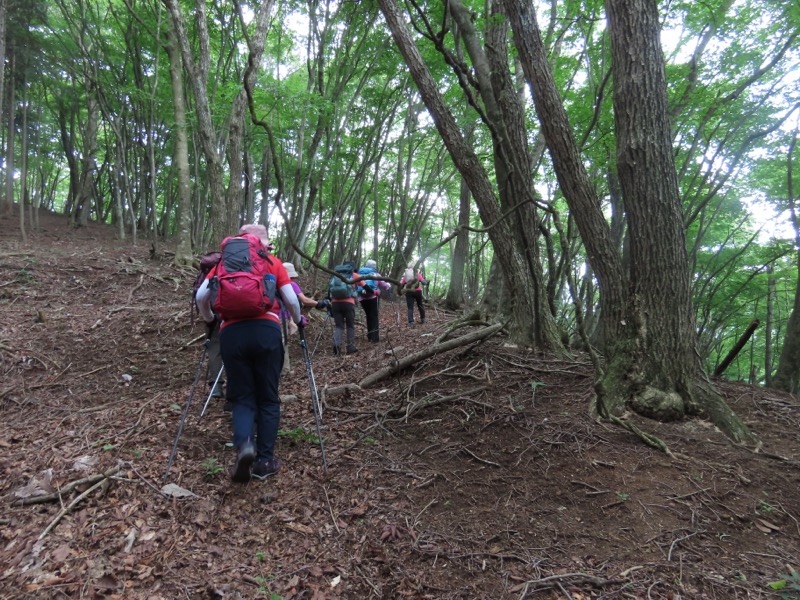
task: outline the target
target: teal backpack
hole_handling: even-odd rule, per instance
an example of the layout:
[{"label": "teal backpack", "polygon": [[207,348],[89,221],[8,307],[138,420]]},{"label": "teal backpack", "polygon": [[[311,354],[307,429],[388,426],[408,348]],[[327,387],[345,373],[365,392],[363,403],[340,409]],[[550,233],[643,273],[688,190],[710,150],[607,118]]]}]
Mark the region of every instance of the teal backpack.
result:
[{"label": "teal backpack", "polygon": [[[356,286],[352,284],[347,284],[338,277],[332,275],[329,285],[329,296],[333,299],[339,300],[357,297],[357,293]],[[346,265],[338,265],[333,269],[337,274],[341,275],[347,279],[352,279],[353,273],[352,269]]]},{"label": "teal backpack", "polygon": [[365,277],[377,273],[377,271],[370,267],[362,267],[358,270],[358,274],[363,277],[362,278],[365,284],[371,288],[374,292],[378,292],[378,287],[377,282],[373,279],[369,279]]}]

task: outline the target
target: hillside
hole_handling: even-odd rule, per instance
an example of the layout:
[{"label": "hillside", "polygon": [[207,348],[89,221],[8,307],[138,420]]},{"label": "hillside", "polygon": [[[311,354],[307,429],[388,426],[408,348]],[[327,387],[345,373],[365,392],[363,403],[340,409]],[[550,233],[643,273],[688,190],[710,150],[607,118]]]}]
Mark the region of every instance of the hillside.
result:
[{"label": "hillside", "polygon": [[[758,598],[781,597],[768,584],[784,581],[786,598],[800,595],[800,452],[800,401],[795,397],[742,384],[720,382],[729,400],[764,442],[758,452],[734,446],[704,421],[663,424],[638,420],[636,424],[665,440],[675,457],[656,452],[628,432],[590,419],[586,409],[592,394],[592,366],[579,356],[572,364],[508,345],[502,335],[424,360],[402,373],[363,390],[343,388],[386,366],[391,360],[431,346],[456,316],[431,306],[428,324],[411,330],[404,325],[405,304],[383,302],[381,344],[368,346],[361,312],[358,327],[359,354],[341,357],[330,353],[332,329],[324,314],[313,310],[307,331],[316,382],[324,400],[323,431],[329,470],[323,473],[302,352],[295,337],[290,342],[291,369],[280,383],[285,402],[277,451],[285,470],[269,481],[233,485],[226,471],[233,459],[227,415],[215,400],[201,419],[205,386],[190,394],[202,351],[203,326],[190,324],[189,299],[193,273],[150,257],[149,243],[118,242],[110,228],[95,224],[75,231],[62,216],[41,215],[42,230],[20,246],[15,218],[0,220],[0,468],[4,509],[0,515],[0,598],[300,598],[317,599],[411,598],[415,599]],[[165,469],[189,395],[193,398],[168,481],[193,494],[187,498],[163,495]]]}]

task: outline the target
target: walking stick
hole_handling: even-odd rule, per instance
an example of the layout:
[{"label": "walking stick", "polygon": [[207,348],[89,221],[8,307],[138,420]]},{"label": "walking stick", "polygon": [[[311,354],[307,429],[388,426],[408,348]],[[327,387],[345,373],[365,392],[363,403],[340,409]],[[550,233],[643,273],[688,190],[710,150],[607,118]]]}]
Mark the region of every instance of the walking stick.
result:
[{"label": "walking stick", "polygon": [[202,410],[199,417],[203,417],[206,411],[208,405],[212,396],[221,377],[224,368],[224,364],[220,369],[214,381],[214,382],[209,391],[209,394]]},{"label": "walking stick", "polygon": [[327,474],[327,463],[321,431],[322,408],[319,399],[311,362],[306,341],[303,327],[299,328],[300,344],[303,349],[305,365],[309,382],[311,393],[312,407],[314,414],[321,453],[324,474]]},{"label": "walking stick", "polygon": [[184,408],[180,422],[178,431],[172,448],[168,463],[163,479],[164,483],[167,481],[171,467],[174,461],[180,437],[182,433],[187,416],[195,390],[201,374],[203,363],[207,354],[209,343],[208,338],[204,344],[204,348],[200,358],[197,371],[193,382],[192,387]]}]

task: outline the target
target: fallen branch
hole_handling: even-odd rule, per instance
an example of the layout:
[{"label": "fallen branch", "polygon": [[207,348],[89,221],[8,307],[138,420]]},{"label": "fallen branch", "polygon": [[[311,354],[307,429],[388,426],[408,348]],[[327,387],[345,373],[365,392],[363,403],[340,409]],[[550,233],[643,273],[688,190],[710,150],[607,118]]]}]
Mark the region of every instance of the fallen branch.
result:
[{"label": "fallen branch", "polygon": [[119,472],[121,468],[119,465],[103,473],[97,474],[78,480],[72,482],[66,485],[59,490],[50,494],[15,500],[10,504],[13,506],[20,506],[45,503],[50,502],[61,501],[63,495],[70,493],[82,485],[102,483],[102,481],[111,477]]},{"label": "fallen branch", "polygon": [[[77,497],[67,506],[60,511],[47,527],[40,535],[38,539],[41,540],[56,526],[65,515],[72,511],[75,506],[95,490],[105,485],[107,485],[109,480],[107,474],[108,470],[101,479]],[[120,467],[119,466],[112,470],[116,473],[119,471]]]},{"label": "fallen branch", "polygon": [[473,343],[487,339],[500,331],[505,326],[499,323],[451,340],[435,344],[425,349],[398,359],[388,366],[369,375],[359,382],[359,387],[366,388],[405,369],[414,364],[431,356]]}]

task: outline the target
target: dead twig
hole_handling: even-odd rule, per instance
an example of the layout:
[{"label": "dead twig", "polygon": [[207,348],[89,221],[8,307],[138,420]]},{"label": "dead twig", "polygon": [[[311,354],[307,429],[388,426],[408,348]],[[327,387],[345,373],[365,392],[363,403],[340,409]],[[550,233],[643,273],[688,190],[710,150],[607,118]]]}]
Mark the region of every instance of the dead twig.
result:
[{"label": "dead twig", "polygon": [[[107,484],[109,475],[103,474],[102,478],[72,501],[69,505],[62,509],[40,535],[37,539],[41,540],[56,526],[65,515],[72,511],[79,502],[88,496],[95,490]],[[120,467],[116,467],[114,471],[115,472],[119,471]]]},{"label": "dead twig", "polygon": [[98,483],[115,475],[120,471],[121,467],[119,465],[103,473],[97,474],[78,480],[72,482],[59,489],[58,491],[45,495],[19,499],[12,502],[11,506],[20,506],[45,503],[50,502],[61,501],[63,495],[68,494],[83,485]]}]

